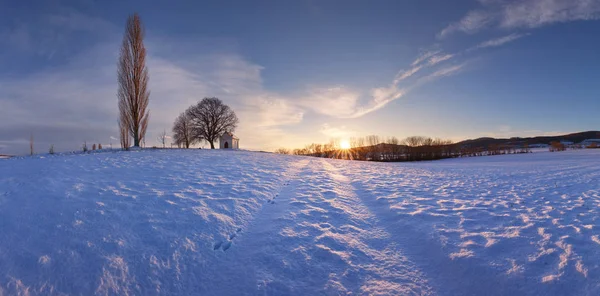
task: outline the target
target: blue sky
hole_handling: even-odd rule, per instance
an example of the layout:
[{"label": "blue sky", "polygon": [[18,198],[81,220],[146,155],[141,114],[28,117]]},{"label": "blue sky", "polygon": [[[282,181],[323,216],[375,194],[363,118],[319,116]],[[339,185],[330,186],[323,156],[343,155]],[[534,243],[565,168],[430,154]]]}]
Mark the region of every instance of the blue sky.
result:
[{"label": "blue sky", "polygon": [[600,85],[598,81],[600,60],[600,0],[534,0],[314,1],[19,1],[0,1],[0,153],[24,154],[28,151],[29,136],[33,133],[37,152],[45,152],[52,143],[60,150],[75,150],[85,141],[107,144],[117,137],[116,62],[125,20],[130,13],[139,12],[145,25],[151,93],[151,117],[147,145],[157,145],[156,137],[165,128],[168,132],[175,117],[190,105],[207,96],[217,96],[234,109],[240,119],[238,134],[243,148],[271,150],[280,147],[296,147],[313,142],[325,142],[334,136],[343,138],[373,134],[402,137],[421,135],[459,140],[484,136],[504,137],[554,134],[600,129]]}]

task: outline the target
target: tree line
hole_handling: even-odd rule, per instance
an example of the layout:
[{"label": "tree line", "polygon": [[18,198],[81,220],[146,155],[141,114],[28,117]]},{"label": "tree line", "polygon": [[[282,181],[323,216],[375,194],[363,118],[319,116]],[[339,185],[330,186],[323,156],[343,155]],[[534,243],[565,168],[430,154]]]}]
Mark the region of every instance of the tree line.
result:
[{"label": "tree line", "polygon": [[470,147],[455,143],[450,140],[419,136],[413,136],[400,140],[395,137],[386,138],[374,135],[363,137],[351,138],[347,141],[349,145],[346,149],[342,148],[341,139],[332,139],[329,143],[323,144],[318,144],[314,143],[298,149],[293,149],[279,148],[274,152],[281,154],[288,154],[340,159],[388,162],[415,161],[435,160],[458,157],[468,157],[494,155],[524,153],[530,153],[531,151],[526,144],[520,147],[516,147],[508,145],[491,145],[487,148],[479,147]]},{"label": "tree line", "polygon": [[459,155],[459,153],[452,141],[418,136],[408,137],[402,140],[395,137],[384,138],[376,135],[371,135],[364,137],[355,137],[348,140],[349,147],[343,150],[340,139],[332,139],[329,143],[323,144],[318,144],[314,143],[306,146],[304,148],[291,150],[283,148],[274,151],[277,153],[342,159],[372,161],[394,162],[403,161],[410,161],[433,160],[455,157]]}]

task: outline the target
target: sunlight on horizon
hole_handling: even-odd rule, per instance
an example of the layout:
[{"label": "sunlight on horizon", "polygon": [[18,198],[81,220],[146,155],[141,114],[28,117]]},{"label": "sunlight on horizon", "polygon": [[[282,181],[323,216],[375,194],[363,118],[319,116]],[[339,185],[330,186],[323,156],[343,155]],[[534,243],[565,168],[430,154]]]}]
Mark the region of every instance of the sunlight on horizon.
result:
[{"label": "sunlight on horizon", "polygon": [[340,148],[344,150],[350,149],[351,147],[351,146],[348,140],[342,140],[340,143]]}]

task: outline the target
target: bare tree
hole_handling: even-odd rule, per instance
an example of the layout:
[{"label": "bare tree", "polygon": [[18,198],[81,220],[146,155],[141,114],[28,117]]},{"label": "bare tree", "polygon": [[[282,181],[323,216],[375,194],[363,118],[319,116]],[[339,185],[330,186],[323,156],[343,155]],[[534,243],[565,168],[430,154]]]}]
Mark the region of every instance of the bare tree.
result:
[{"label": "bare tree", "polygon": [[146,50],[143,42],[144,36],[144,30],[139,15],[136,13],[128,18],[120,54],[118,66],[118,79],[119,87],[118,91],[119,109],[121,117],[120,124],[125,126],[133,139],[135,147],[139,147],[145,136],[148,124],[149,116],[148,106],[150,93],[147,88],[149,78],[148,74],[148,70],[145,64]]},{"label": "bare tree", "polygon": [[373,160],[380,160],[381,155],[379,146],[380,142],[379,136],[375,135],[370,135],[366,137],[366,141],[368,145],[367,147],[369,155],[369,157]]},{"label": "bare tree", "polygon": [[186,112],[191,120],[194,137],[199,140],[202,139],[210,143],[211,149],[214,149],[214,142],[222,135],[227,132],[233,132],[237,126],[238,122],[238,119],[235,113],[230,107],[226,105],[218,98],[213,97],[211,98],[204,98],[196,105],[191,106]]},{"label": "bare tree", "polygon": [[118,122],[119,129],[120,135],[120,139],[121,147],[126,150],[128,150],[130,146],[130,137],[127,123],[127,119],[121,113],[121,117]]},{"label": "bare tree", "polygon": [[30,155],[33,155],[34,153],[34,141],[33,134],[31,134],[30,137]]},{"label": "bare tree", "polygon": [[157,138],[158,140],[162,145],[164,149],[166,146],[166,141],[168,137],[165,129],[162,133],[161,132]]},{"label": "bare tree", "polygon": [[175,142],[178,146],[183,146],[186,148],[188,148],[196,142],[198,141],[198,138],[194,137],[191,119],[189,115],[185,112],[179,115],[176,119],[172,128],[173,138]]}]

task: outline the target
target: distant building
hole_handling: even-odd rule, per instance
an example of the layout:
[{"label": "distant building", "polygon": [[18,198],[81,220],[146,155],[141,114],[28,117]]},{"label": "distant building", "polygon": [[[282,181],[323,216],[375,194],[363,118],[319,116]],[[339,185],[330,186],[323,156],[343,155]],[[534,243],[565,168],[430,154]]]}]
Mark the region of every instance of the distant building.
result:
[{"label": "distant building", "polygon": [[533,144],[529,145],[529,148],[547,148],[550,146],[547,144]]},{"label": "distant building", "polygon": [[574,144],[574,142],[570,141],[569,141],[564,140],[560,141],[560,143],[566,146],[569,146]]},{"label": "distant building", "polygon": [[234,133],[227,132],[220,137],[220,149],[239,149],[239,138],[238,138],[232,134]]},{"label": "distant building", "polygon": [[600,146],[600,139],[587,139],[583,141],[582,140],[581,145],[585,147],[589,147],[593,145],[594,143],[596,146]]}]

